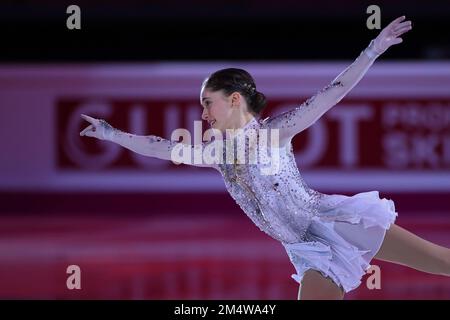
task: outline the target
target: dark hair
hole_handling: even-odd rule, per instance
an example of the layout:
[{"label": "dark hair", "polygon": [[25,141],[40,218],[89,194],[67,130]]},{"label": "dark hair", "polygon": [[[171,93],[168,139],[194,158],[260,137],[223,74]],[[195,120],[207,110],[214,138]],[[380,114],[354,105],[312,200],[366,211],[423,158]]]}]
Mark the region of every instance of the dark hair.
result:
[{"label": "dark hair", "polygon": [[267,103],[266,96],[262,93],[257,91],[253,77],[245,70],[236,68],[228,68],[219,70],[211,74],[203,83],[204,88],[214,91],[222,90],[227,97],[234,92],[239,92],[245,99],[249,108],[249,111],[257,115],[264,109]]}]

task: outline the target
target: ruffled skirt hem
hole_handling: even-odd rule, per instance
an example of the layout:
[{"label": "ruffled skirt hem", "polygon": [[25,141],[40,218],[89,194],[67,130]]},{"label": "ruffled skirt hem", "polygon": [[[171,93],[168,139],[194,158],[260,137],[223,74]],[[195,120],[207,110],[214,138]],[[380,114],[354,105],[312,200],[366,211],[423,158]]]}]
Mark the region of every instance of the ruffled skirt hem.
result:
[{"label": "ruffled skirt hem", "polygon": [[292,275],[293,279],[300,284],[305,272],[309,269],[317,270],[331,279],[346,292],[356,289],[361,283],[361,279],[371,266],[370,262],[380,249],[386,232],[395,221],[398,215],[393,201],[385,198],[380,199],[378,191],[370,191],[357,194],[351,197],[343,195],[326,195],[320,205],[318,214],[313,217],[307,232],[307,241],[296,243],[283,243],[289,257],[295,268],[297,273]]}]

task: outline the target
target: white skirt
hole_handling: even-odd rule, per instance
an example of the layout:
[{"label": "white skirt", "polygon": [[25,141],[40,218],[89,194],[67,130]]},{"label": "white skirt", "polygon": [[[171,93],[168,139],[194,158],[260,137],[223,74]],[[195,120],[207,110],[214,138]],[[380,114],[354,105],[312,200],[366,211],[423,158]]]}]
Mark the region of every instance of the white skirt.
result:
[{"label": "white skirt", "polygon": [[371,266],[370,262],[379,250],[382,244],[386,232],[395,221],[398,215],[393,201],[385,198],[380,199],[378,191],[368,191],[349,196],[335,194],[327,195],[322,199],[318,214],[314,217],[307,231],[307,242],[283,244],[291,261],[295,268],[297,273],[291,277],[300,284],[304,274],[309,269],[313,269],[330,278],[346,292],[356,289],[361,283],[361,279]]}]

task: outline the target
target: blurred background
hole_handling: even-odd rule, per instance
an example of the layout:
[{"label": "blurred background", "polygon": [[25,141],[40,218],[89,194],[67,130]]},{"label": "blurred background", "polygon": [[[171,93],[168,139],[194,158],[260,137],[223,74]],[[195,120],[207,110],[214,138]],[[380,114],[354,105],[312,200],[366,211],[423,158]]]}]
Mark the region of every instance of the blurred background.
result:
[{"label": "blurred background", "polygon": [[[399,225],[437,244],[450,247],[450,6],[450,1],[295,1],[291,0],[267,1],[76,1],[81,10],[81,30],[68,30],[66,9],[73,2],[45,0],[36,1],[3,1],[0,5],[0,140],[0,299],[297,299],[298,284],[290,277],[295,271],[281,245],[258,230],[227,193],[221,175],[212,169],[196,168],[144,157],[108,142],[78,136],[88,124],[79,117],[81,113],[104,119],[123,131],[142,135],[155,134],[168,138],[175,128],[187,128],[193,133],[193,121],[202,119],[199,97],[201,82],[213,71],[227,67],[243,67],[254,76],[258,90],[266,94],[269,102],[262,118],[295,107],[327,85],[352,62],[380,31],[366,28],[367,8],[374,3],[380,7],[382,28],[401,14],[413,21],[413,30],[403,37],[404,43],[393,47],[375,62],[362,81],[337,105],[293,140],[297,163],[310,187],[325,193],[351,194],[373,190],[395,202]],[[367,289],[365,279],[359,288],[347,295],[346,299],[450,299],[450,279],[375,260],[381,271],[381,289]],[[66,285],[70,264],[81,268],[81,290],[69,290]]]}]

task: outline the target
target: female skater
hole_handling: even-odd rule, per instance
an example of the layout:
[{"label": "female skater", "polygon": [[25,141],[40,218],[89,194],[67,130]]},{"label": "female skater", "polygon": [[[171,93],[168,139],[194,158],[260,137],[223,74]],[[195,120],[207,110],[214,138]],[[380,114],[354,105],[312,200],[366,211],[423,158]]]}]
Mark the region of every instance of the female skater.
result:
[{"label": "female skater", "polygon": [[[228,134],[232,128],[245,133],[251,129],[259,132],[263,129],[278,130],[278,148],[267,148],[278,153],[280,171],[270,174],[262,174],[261,164],[251,164],[195,163],[190,159],[180,162],[216,169],[222,174],[227,190],[247,215],[261,230],[282,243],[297,272],[291,276],[300,284],[298,299],[343,299],[345,293],[358,287],[373,258],[400,264],[428,273],[450,276],[450,249],[434,244],[415,235],[394,223],[397,215],[393,201],[379,197],[378,191],[363,192],[352,196],[320,193],[308,187],[298,171],[293,153],[291,141],[294,136],[309,127],[328,110],[339,102],[360,80],[377,58],[391,46],[403,42],[399,36],[411,30],[411,23],[402,16],[391,22],[361,53],[358,58],[328,85],[298,107],[279,115],[262,120],[256,119],[266,103],[264,95],[257,91],[253,78],[244,70],[231,68],[217,71],[203,82],[200,95],[200,102],[203,107],[202,119],[207,121],[213,129],[223,133],[227,130],[225,142],[236,141],[240,134]],[[115,129],[104,120],[81,115],[91,124],[79,134],[111,141],[140,154],[161,159],[172,160],[172,150],[180,143],[152,135],[138,136]],[[249,150],[249,143],[245,140],[245,151]]]}]

